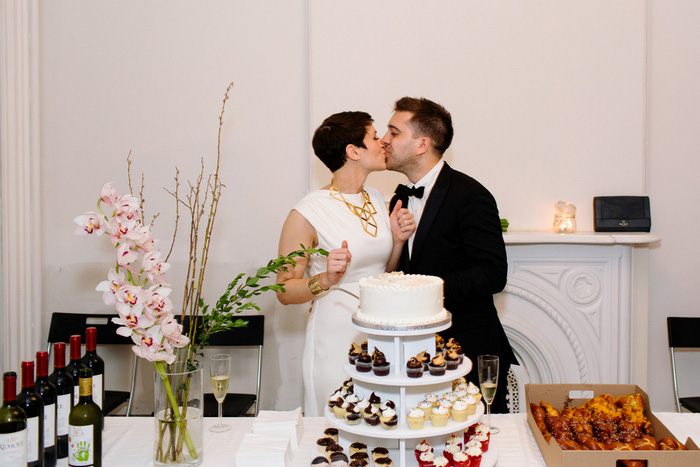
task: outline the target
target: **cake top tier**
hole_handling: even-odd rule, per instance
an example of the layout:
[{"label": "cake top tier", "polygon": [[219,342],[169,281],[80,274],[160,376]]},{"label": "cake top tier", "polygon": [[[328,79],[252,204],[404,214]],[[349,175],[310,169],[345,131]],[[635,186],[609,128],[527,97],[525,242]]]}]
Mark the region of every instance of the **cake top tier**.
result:
[{"label": "cake top tier", "polygon": [[392,272],[390,273],[385,273],[370,277],[359,279],[360,287],[382,288],[407,290],[440,287],[442,287],[444,281],[440,278],[435,276],[417,275],[406,275],[402,272]]}]

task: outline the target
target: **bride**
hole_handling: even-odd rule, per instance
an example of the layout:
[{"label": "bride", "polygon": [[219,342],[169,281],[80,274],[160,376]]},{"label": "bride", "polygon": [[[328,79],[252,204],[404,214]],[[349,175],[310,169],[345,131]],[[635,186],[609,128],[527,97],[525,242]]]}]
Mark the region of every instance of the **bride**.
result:
[{"label": "bride", "polygon": [[390,215],[383,196],[377,189],[363,186],[369,173],[386,169],[385,154],[370,115],[364,112],[342,112],[329,116],[314,133],[312,144],[315,155],[333,172],[329,185],[309,193],[294,206],[283,225],[279,245],[279,255],[286,255],[303,245],[324,249],[330,252],[328,257],[317,255],[299,260],[295,268],[278,273],[276,282],[285,284],[285,292],[278,292],[278,300],[284,304],[297,304],[312,301],[311,313],[307,325],[303,356],[304,410],[306,416],[322,416],[327,399],[347,378],[343,370],[351,342],[362,343],[366,338],[352,327],[351,316],[358,308],[359,279],[396,269],[405,241],[416,231],[413,215],[398,202]]}]

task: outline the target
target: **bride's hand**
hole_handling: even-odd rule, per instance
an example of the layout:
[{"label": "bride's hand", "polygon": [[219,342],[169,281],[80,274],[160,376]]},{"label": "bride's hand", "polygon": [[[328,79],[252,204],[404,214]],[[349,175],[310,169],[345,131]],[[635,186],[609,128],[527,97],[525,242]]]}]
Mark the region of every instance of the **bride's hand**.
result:
[{"label": "bride's hand", "polygon": [[347,241],[343,241],[341,247],[330,251],[327,260],[327,269],[325,273],[323,273],[319,279],[319,283],[323,289],[327,289],[336,284],[339,283],[347,269],[348,264],[351,260],[351,254],[348,248]]},{"label": "bride's hand", "polygon": [[404,242],[408,240],[411,235],[415,232],[416,226],[413,214],[405,208],[402,208],[402,201],[398,200],[390,215],[390,225],[393,237],[400,242]]}]

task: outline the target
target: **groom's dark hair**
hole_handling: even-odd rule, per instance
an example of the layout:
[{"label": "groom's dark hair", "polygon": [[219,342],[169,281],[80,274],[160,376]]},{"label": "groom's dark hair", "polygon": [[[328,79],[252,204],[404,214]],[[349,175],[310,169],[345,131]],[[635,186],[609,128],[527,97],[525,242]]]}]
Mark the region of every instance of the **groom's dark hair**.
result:
[{"label": "groom's dark hair", "polygon": [[373,120],[369,113],[357,111],[348,111],[334,114],[325,119],[315,132],[312,141],[312,145],[315,155],[333,172],[341,168],[346,162],[346,146],[352,144],[361,148],[367,148],[364,144],[364,138],[367,132],[367,128],[372,124]]},{"label": "groom's dark hair", "polygon": [[451,115],[443,106],[425,98],[404,97],[396,101],[394,110],[395,112],[404,111],[414,113],[408,124],[414,133],[414,137],[422,137],[426,136],[431,139],[434,148],[441,155],[447,150],[451,143],[454,133],[452,122]]}]

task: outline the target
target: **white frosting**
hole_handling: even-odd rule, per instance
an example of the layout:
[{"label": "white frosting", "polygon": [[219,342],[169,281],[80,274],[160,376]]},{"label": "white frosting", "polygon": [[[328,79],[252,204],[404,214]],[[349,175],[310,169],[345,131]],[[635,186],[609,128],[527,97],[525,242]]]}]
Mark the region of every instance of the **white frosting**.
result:
[{"label": "white frosting", "polygon": [[469,459],[466,453],[460,451],[453,454],[453,459],[456,461],[463,462]]},{"label": "white frosting", "polygon": [[405,275],[400,272],[392,272],[366,278],[360,279],[359,283],[360,293],[360,309],[357,313],[357,318],[363,321],[376,324],[393,325],[422,325],[440,321],[446,318],[446,311],[443,307],[443,280],[435,276],[415,275]]},{"label": "white frosting", "polygon": [[418,408],[420,408],[424,410],[430,409],[432,408],[432,404],[430,401],[424,400],[418,404]]},{"label": "white frosting", "polygon": [[449,465],[449,461],[444,457],[442,456],[438,456],[434,461],[435,466],[438,467],[446,467]]},{"label": "white frosting", "polygon": [[396,416],[396,414],[395,410],[390,408],[387,408],[382,411],[381,416],[385,418],[391,418],[395,416]]},{"label": "white frosting", "polygon": [[467,389],[468,393],[472,395],[475,395],[479,393],[479,389],[473,382],[469,382]]},{"label": "white frosting", "polygon": [[473,457],[479,456],[483,454],[481,447],[479,446],[473,445],[471,446],[467,445],[467,447],[465,451],[468,456]]},{"label": "white frosting", "polygon": [[421,453],[419,457],[421,461],[426,462],[432,462],[434,459],[434,454],[431,450],[426,450]]},{"label": "white frosting", "polygon": [[438,415],[444,415],[449,414],[449,410],[447,407],[440,405],[438,405],[432,409],[432,413]]},{"label": "white frosting", "polygon": [[479,423],[476,427],[475,432],[478,433],[484,433],[488,434],[490,431],[490,429],[488,425],[481,423]]},{"label": "white frosting", "polygon": [[462,411],[467,410],[467,404],[465,401],[459,400],[453,404],[452,409],[456,411]]},{"label": "white frosting", "polygon": [[477,402],[475,398],[473,396],[469,395],[462,399],[469,405],[475,405]]},{"label": "white frosting", "polygon": [[408,417],[413,418],[424,418],[425,414],[423,410],[419,408],[413,408],[415,409],[410,409],[408,413]]},{"label": "white frosting", "polygon": [[426,451],[431,449],[431,445],[426,441],[424,440],[416,446],[416,450],[421,451]]},{"label": "white frosting", "polygon": [[449,444],[445,446],[444,451],[454,455],[456,453],[461,451],[461,446],[458,444],[456,444],[452,443],[454,444]]}]

